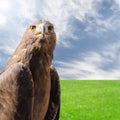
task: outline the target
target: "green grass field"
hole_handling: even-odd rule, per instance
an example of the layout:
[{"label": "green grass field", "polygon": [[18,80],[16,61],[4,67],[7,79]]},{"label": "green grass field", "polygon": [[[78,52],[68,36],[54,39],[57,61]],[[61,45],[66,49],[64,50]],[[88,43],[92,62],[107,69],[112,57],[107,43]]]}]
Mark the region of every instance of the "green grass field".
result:
[{"label": "green grass field", "polygon": [[108,81],[102,80],[92,81],[84,80],[86,81],[68,80],[61,80],[61,113],[60,120],[120,120],[120,81]]}]

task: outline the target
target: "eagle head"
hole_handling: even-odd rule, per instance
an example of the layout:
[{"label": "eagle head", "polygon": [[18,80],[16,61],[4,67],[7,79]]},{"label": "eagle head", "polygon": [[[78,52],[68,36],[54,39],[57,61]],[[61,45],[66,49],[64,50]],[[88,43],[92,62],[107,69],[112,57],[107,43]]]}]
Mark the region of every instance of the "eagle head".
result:
[{"label": "eagle head", "polygon": [[23,36],[22,42],[25,41],[23,42],[27,45],[25,46],[29,46],[30,45],[32,49],[34,46],[34,49],[43,49],[44,53],[45,51],[49,53],[51,52],[52,53],[55,47],[56,43],[56,35],[55,33],[53,24],[48,21],[42,20],[38,20],[40,21],[37,21],[29,25],[29,26],[26,30]]},{"label": "eagle head", "polygon": [[8,65],[10,65],[14,62],[20,62],[28,64],[32,63],[29,61],[33,61],[35,63],[36,63],[35,61],[46,61],[47,64],[48,62],[50,66],[53,58],[53,53],[56,43],[56,35],[55,33],[53,24],[48,21],[43,20],[39,20],[39,21],[34,22],[28,26],[24,34],[20,43],[16,49],[11,59],[9,60]]}]

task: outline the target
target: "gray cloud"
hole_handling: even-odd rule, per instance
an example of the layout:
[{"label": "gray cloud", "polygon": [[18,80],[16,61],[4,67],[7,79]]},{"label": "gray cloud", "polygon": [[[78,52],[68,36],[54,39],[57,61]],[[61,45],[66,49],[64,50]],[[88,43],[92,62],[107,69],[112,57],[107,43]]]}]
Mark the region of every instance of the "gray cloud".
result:
[{"label": "gray cloud", "polygon": [[[104,46],[102,50],[97,52],[93,51],[87,52],[82,54],[84,55],[80,56],[76,59],[71,59],[68,61],[56,61],[58,65],[58,70],[60,74],[62,80],[63,79],[84,79],[89,80],[96,79],[111,80],[120,79],[120,73],[119,75],[120,67],[120,62],[119,64],[120,58],[119,54],[120,50],[120,42],[116,42],[118,43],[109,44],[106,46]],[[106,67],[104,68],[105,65],[107,65],[110,67]],[[81,59],[82,56],[82,61]]]}]

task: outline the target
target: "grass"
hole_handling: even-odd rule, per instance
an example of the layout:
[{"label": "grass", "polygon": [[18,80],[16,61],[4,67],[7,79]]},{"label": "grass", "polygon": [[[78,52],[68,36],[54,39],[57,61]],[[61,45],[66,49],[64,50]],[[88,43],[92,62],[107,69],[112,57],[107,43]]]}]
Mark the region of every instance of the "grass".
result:
[{"label": "grass", "polygon": [[85,80],[87,81],[66,80],[61,80],[61,113],[60,120],[120,120],[120,81],[109,81],[103,80],[91,81]]}]

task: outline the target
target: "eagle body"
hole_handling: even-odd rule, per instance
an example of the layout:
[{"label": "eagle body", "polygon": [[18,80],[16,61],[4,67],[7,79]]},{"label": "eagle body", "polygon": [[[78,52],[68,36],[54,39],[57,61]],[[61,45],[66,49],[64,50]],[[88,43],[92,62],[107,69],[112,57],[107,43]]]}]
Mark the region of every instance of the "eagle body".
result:
[{"label": "eagle body", "polygon": [[[4,92],[0,93],[0,107],[0,116],[0,120],[58,120],[59,118],[60,104],[60,92],[59,77],[57,72],[54,67],[50,67],[53,57],[53,53],[56,43],[56,36],[54,30],[53,24],[47,21],[41,20],[36,22],[35,22],[30,25],[25,32],[21,41],[11,58],[9,60],[5,68],[1,74],[0,75],[0,91]],[[12,109],[8,110],[7,108],[10,107],[10,105]],[[4,103],[4,99],[6,99],[6,102],[4,106]],[[56,92],[52,90],[55,88]],[[9,117],[6,117],[8,113]],[[2,119],[1,115],[4,115]],[[56,86],[57,84],[57,88],[56,90]],[[1,98],[2,95],[3,98]],[[13,89],[10,88],[12,87]]]}]

